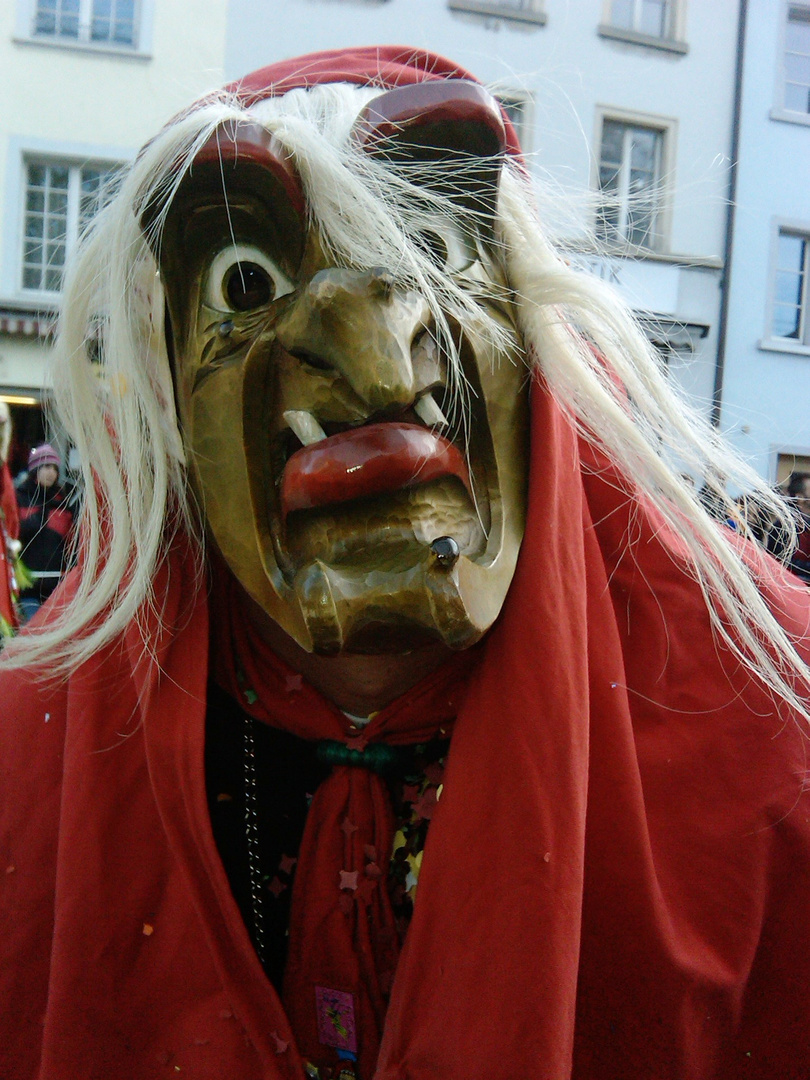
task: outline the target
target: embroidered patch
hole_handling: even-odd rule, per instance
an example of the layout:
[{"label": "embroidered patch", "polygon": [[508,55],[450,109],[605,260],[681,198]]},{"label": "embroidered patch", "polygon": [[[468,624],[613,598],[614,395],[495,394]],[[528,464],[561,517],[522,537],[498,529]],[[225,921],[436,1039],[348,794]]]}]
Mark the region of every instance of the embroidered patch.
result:
[{"label": "embroidered patch", "polygon": [[353,994],[316,986],[316,1006],[318,1025],[318,1036],[320,1044],[356,1053],[357,1045]]}]

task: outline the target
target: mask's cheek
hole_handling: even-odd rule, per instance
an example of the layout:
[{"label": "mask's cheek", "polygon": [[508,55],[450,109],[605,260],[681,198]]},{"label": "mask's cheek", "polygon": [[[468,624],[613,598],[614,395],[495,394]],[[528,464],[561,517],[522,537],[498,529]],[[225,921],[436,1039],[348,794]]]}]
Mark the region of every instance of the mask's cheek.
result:
[{"label": "mask's cheek", "polygon": [[515,337],[514,348],[501,354],[485,341],[474,340],[472,344],[478,382],[478,401],[485,414],[471,434],[471,454],[479,463],[486,482],[489,545],[487,555],[480,564],[493,566],[495,570],[490,588],[495,592],[508,588],[525,526],[528,479],[528,373],[520,344]]},{"label": "mask's cheek", "polygon": [[263,461],[254,461],[245,450],[244,413],[244,366],[232,365],[210,376],[193,391],[181,392],[181,415],[190,469],[190,480],[201,509],[209,536],[238,581],[270,617],[307,649],[312,646],[294,595],[285,583],[273,555],[273,545],[267,541],[268,522],[257,522],[251,493],[251,471],[265,469]]}]

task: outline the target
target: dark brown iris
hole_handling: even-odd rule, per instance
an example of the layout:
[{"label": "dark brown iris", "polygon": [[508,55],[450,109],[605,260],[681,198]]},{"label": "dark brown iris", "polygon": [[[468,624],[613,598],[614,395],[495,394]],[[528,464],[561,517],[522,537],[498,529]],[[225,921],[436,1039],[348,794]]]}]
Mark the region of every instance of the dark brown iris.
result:
[{"label": "dark brown iris", "polygon": [[269,303],[274,297],[274,285],[266,271],[256,263],[243,262],[235,265],[227,272],[225,283],[225,293],[229,303],[235,311],[248,311]]}]

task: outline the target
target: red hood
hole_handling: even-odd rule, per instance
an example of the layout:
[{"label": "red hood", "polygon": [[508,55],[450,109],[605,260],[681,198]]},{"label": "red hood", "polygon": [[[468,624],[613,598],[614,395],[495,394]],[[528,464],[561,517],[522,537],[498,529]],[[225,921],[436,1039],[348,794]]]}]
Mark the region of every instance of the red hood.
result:
[{"label": "red hood", "polygon": [[[341,50],[329,50],[280,61],[261,68],[228,85],[226,89],[238,95],[244,104],[249,106],[267,98],[280,96],[293,89],[338,82],[379,86],[381,90],[423,82],[447,79],[460,79],[479,82],[472,74],[438,54],[405,46],[388,45],[359,47]],[[520,156],[521,148],[514,127],[504,112],[508,151]]]}]

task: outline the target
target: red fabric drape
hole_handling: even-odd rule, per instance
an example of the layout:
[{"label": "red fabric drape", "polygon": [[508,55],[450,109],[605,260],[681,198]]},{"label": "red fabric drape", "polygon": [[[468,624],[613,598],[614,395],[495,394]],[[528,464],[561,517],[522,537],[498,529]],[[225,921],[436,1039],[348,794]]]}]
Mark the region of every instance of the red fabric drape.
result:
[{"label": "red fabric drape", "polygon": [[[738,1080],[806,1080],[810,1034],[810,947],[805,927],[810,891],[810,813],[804,787],[808,743],[798,720],[776,706],[713,635],[701,593],[679,564],[679,542],[576,437],[541,386],[534,395],[529,520],[514,583],[457,715],[442,793],[428,835],[414,913],[394,980],[375,1080]],[[301,1080],[300,1059],[285,1011],[255,957],[216,851],[206,808],[203,762],[208,614],[188,553],[177,544],[155,580],[165,618],[150,623],[154,652],[144,653],[138,626],[63,683],[43,682],[39,672],[4,673],[0,679],[0,926],[0,1074],[9,1080],[188,1076],[200,1080]],[[771,600],[791,632],[806,639],[809,609],[806,590],[772,567]]]},{"label": "red fabric drape", "polygon": [[[394,818],[385,780],[369,769],[337,765],[315,793],[308,814],[295,876],[283,1000],[298,1046],[306,1060],[329,1065],[335,1055],[321,1046],[316,1001],[318,986],[352,996],[353,1045],[360,1063],[360,1075],[370,1077],[375,1069],[389,994],[399,956],[397,927],[384,877],[369,878],[364,871],[370,860],[378,869],[389,866],[393,848]],[[360,730],[346,715],[299,679],[253,632],[242,607],[242,594],[231,577],[214,581],[213,663],[215,679],[252,717],[312,741],[333,740],[358,750],[379,742],[392,746],[426,743],[435,738],[449,739],[466,690],[466,678],[479,657],[477,648],[457,654],[403,697],[376,713]],[[341,882],[348,880],[352,886],[341,891]],[[296,686],[295,694],[285,692],[288,685]]]},{"label": "red fabric drape", "polygon": [[[806,1076],[810,981],[805,920],[810,889],[810,817],[803,789],[807,739],[714,641],[700,594],[672,556],[678,544],[592,460],[583,477],[575,437],[543,393],[535,394],[530,521],[515,581],[457,718],[442,793],[429,834],[413,917],[394,982],[376,1080],[509,1080],[524,1074],[559,1080],[626,1078],[799,1080]],[[154,657],[144,656],[137,628],[62,685],[42,683],[33,672],[3,675],[0,738],[3,955],[0,978],[4,1038],[0,1044],[0,1074],[13,1080],[125,1075],[139,1080],[182,1072],[208,1080],[301,1078],[299,1060],[285,1012],[261,971],[225,879],[208,823],[203,776],[206,604],[182,550],[176,550],[156,582],[167,612]],[[774,578],[774,600],[795,632],[806,630],[807,591]]]},{"label": "red fabric drape", "polygon": [[17,503],[12,478],[7,463],[0,465],[0,615],[11,629],[16,629],[18,622],[13,600],[13,560],[8,549],[8,541],[17,539],[19,535],[19,519]]},{"label": "red fabric drape", "polygon": [[13,481],[7,462],[0,469],[0,509],[3,517],[6,536],[11,539],[19,539],[19,513]]}]

